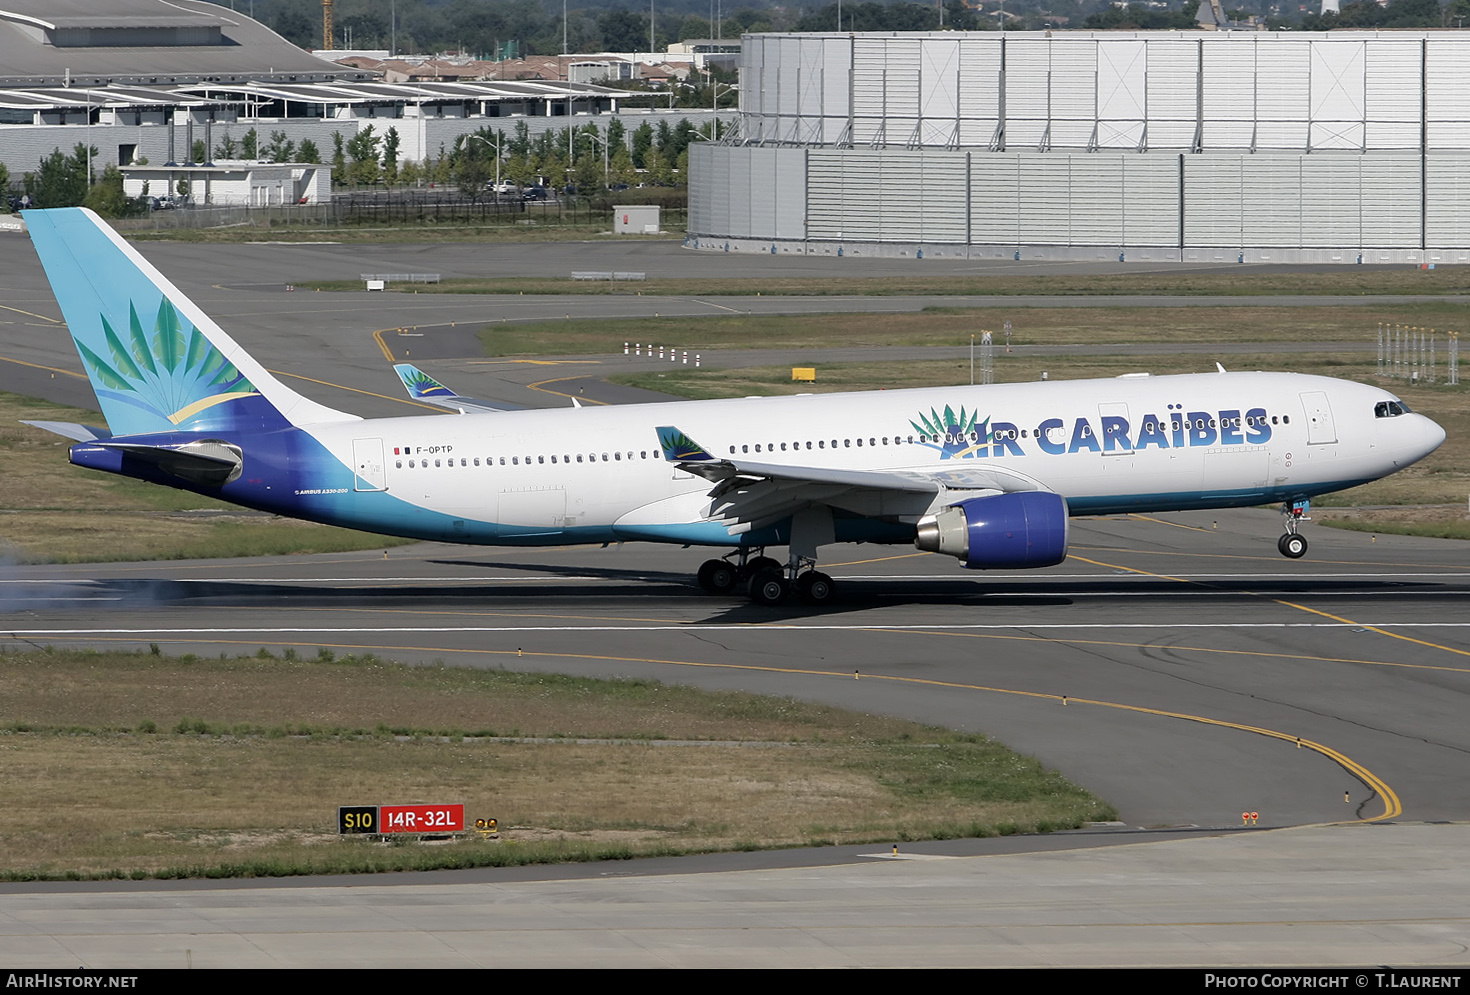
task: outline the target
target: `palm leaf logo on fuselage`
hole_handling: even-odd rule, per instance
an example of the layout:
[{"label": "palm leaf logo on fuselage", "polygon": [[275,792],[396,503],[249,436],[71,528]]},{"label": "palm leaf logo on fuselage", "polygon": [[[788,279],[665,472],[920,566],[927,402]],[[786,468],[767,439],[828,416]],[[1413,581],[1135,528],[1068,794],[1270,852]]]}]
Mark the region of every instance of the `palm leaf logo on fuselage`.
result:
[{"label": "palm leaf logo on fuselage", "polygon": [[925,440],[921,444],[940,453],[942,459],[973,458],[988,446],[990,439],[989,416],[983,421],[978,421],[978,412],[969,412],[962,406],[957,415],[949,404],[941,413],[932,408],[928,415],[920,412],[916,421],[911,421],[911,425]]},{"label": "palm leaf logo on fuselage", "polygon": [[105,316],[99,316],[110,362],[78,339],[75,344],[97,383],[98,392],[167,419],[171,423],[181,426],[199,413],[218,404],[258,393],[245,376],[197,329],[183,321],[168,299],[161,299],[150,339],[132,301],[129,306],[129,325],[124,339]]}]

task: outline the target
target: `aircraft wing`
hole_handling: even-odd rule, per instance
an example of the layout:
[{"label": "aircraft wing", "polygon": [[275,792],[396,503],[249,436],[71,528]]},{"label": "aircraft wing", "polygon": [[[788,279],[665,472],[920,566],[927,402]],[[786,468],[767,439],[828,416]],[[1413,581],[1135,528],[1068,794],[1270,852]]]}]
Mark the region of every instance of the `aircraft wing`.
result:
[{"label": "aircraft wing", "polygon": [[404,363],[393,365],[411,399],[463,413],[479,413],[521,410],[524,406],[485,400],[459,395],[411,364]]},{"label": "aircraft wing", "polygon": [[732,535],[760,528],[786,518],[805,507],[822,504],[856,514],[887,517],[918,516],[927,512],[935,496],[950,489],[966,491],[966,498],[1014,491],[1045,490],[1038,482],[1022,474],[991,465],[954,469],[883,471],[764,463],[735,458],[716,458],[672,426],[657,429],[665,457],[683,470],[713,482],[707,515],[727,526]]}]

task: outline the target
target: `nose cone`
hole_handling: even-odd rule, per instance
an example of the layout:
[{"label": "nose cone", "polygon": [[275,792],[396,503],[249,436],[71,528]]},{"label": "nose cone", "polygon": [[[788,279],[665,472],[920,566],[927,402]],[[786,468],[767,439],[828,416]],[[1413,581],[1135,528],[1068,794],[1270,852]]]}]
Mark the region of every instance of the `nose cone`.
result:
[{"label": "nose cone", "polygon": [[1446,432],[1440,425],[1426,417],[1422,417],[1423,455],[1427,456],[1441,446],[1446,438]]}]

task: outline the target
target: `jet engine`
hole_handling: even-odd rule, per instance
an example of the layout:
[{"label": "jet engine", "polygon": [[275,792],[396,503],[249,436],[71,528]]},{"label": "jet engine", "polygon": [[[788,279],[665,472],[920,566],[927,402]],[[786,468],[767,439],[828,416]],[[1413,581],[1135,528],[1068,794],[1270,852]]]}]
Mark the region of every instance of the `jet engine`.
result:
[{"label": "jet engine", "polygon": [[1050,491],[1025,491],[973,498],[960,502],[919,520],[915,545],[920,550],[947,554],[960,559],[965,567],[976,569],[1005,569],[1043,567],[1058,564],[1066,558],[1068,543],[1068,510],[1064,498]]}]

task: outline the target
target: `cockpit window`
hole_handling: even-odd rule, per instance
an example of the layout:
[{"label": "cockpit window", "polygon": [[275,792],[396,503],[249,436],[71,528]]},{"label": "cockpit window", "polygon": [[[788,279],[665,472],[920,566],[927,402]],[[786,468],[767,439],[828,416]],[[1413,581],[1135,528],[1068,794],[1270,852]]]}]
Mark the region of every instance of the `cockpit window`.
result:
[{"label": "cockpit window", "polygon": [[1375,405],[1374,412],[1376,418],[1396,417],[1410,412],[1410,408],[1401,401],[1393,400],[1391,401],[1380,401]]}]

